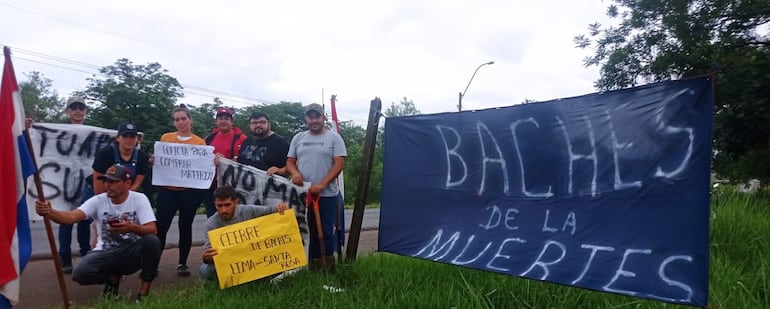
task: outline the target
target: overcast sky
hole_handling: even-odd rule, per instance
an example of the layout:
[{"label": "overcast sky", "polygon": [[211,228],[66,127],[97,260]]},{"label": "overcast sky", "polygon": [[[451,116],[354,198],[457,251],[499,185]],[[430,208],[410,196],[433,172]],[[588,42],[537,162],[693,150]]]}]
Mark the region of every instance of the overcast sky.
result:
[{"label": "overcast sky", "polygon": [[[337,94],[340,119],[366,123],[370,99],[381,97],[384,107],[407,96],[424,113],[455,112],[459,93],[465,88],[476,67],[490,60],[496,63],[480,68],[463,100],[464,110],[515,105],[527,99],[544,100],[575,96],[594,92],[593,83],[598,77],[598,68],[584,68],[582,60],[592,51],[575,49],[572,37],[585,32],[589,23],[606,20],[604,14],[607,3],[601,0],[483,1],[201,1],[82,1],[0,0],[0,44],[11,46],[18,80],[24,80],[23,72],[39,71],[52,80],[55,88],[62,97],[87,85],[86,79],[100,67],[112,64],[119,58],[127,58],[137,64],[158,62],[183,84],[270,102],[287,101],[309,103],[329,100],[331,94]],[[178,102],[198,105],[220,95],[226,104],[238,107],[256,102],[185,88],[186,95]]]}]

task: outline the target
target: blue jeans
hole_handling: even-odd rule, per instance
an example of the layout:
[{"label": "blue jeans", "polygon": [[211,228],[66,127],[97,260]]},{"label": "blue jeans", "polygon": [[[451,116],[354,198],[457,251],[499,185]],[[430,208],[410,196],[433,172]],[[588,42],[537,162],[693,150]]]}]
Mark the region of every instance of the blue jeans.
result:
[{"label": "blue jeans", "polygon": [[209,280],[216,280],[218,279],[216,270],[214,264],[209,264],[203,263],[199,269],[199,275],[202,279]]},{"label": "blue jeans", "polygon": [[[63,225],[65,224],[59,226],[59,232],[58,236],[59,244],[59,249],[58,253],[63,266],[72,266],[71,246],[73,225]],[[90,245],[90,226],[92,222],[91,218],[77,223],[77,239],[80,248],[79,251],[81,257],[85,256],[91,248]]]},{"label": "blue jeans", "polygon": [[[65,224],[59,226],[59,232],[58,237],[59,245],[59,249],[58,253],[63,266],[71,266],[72,264],[71,250],[72,234],[73,225],[63,225]],[[93,221],[90,218],[77,223],[77,240],[80,248],[79,251],[81,257],[85,256],[91,249],[90,226]],[[93,181],[87,179],[84,183],[80,204],[94,196]]]},{"label": "blue jeans", "polygon": [[[335,231],[335,227],[337,218],[337,196],[331,197],[320,197],[319,205],[324,245],[325,255],[332,256],[336,248],[337,242]],[[320,256],[320,247],[318,239],[315,217],[310,206],[308,206],[308,225],[310,232],[310,255],[312,259],[319,258]]]}]

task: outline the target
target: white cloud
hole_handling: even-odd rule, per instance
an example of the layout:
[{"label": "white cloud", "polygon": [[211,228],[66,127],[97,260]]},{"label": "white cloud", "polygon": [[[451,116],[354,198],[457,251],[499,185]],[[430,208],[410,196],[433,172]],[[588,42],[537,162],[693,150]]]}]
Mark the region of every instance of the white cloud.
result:
[{"label": "white cloud", "polygon": [[[35,63],[24,59],[61,65],[87,71],[96,70],[24,54],[25,50],[101,66],[111,65],[117,58],[127,58],[138,64],[158,62],[182,83],[274,102],[281,101],[319,102],[323,87],[326,101],[332,93],[339,95],[339,114],[361,123],[366,121],[369,101],[376,96],[381,97],[385,106],[406,96],[424,113],[455,111],[458,96],[479,64],[492,60],[496,63],[479,70],[463,101],[464,107],[476,109],[516,104],[526,99],[544,100],[593,93],[592,84],[598,77],[596,68],[583,68],[582,60],[591,51],[575,49],[572,36],[584,32],[589,23],[605,20],[603,1],[403,1],[274,1],[270,2],[230,1],[217,4],[209,1],[56,1],[28,0],[20,3],[0,1],[0,20],[4,20],[3,43],[16,49],[15,62],[17,73],[39,71],[49,77],[62,95],[86,87],[88,74]],[[188,94],[181,102],[197,104],[211,99]],[[225,102],[238,106],[245,104],[224,98]]]}]

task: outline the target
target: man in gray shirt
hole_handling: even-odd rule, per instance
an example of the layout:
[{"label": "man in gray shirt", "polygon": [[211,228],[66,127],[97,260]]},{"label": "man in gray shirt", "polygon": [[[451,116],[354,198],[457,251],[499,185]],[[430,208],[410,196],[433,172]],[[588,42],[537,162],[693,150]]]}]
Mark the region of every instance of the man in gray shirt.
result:
[{"label": "man in gray shirt", "polygon": [[[268,206],[238,204],[239,200],[238,193],[233,187],[225,185],[216,189],[213,194],[216,213],[207,219],[206,224],[206,228],[207,232],[218,228],[248,220],[277,212],[283,214],[288,207],[286,203],[280,203],[272,207]],[[199,270],[200,277],[209,280],[214,280],[218,277],[214,265],[214,258],[218,253],[216,249],[212,248],[208,236],[208,232],[204,236],[204,251],[202,257],[203,263]]]},{"label": "man in gray shirt", "polygon": [[[327,256],[333,256],[334,249],[337,242],[334,226],[337,218],[337,197],[339,190],[337,179],[344,166],[344,160],[347,155],[345,145],[340,135],[325,128],[325,119],[323,107],[318,104],[314,103],[305,107],[305,119],[308,130],[299,133],[294,136],[290,144],[286,166],[287,171],[291,174],[292,182],[297,185],[302,185],[304,180],[312,183],[307,193],[313,196],[320,195],[319,208],[325,252],[323,254]],[[317,229],[314,220],[308,220],[311,235],[310,240],[310,259],[316,259],[321,257],[320,250],[316,233]]]}]

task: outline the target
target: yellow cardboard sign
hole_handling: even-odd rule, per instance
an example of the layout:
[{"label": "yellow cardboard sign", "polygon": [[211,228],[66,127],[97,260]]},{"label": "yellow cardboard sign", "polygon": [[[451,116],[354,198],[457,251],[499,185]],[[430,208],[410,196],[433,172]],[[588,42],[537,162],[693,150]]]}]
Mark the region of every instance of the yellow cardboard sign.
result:
[{"label": "yellow cardboard sign", "polygon": [[278,273],[307,265],[307,261],[295,214],[293,209],[287,209],[283,215],[276,213],[245,221],[209,231],[208,235],[212,246],[218,253],[213,259],[221,289],[245,283]]}]

